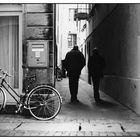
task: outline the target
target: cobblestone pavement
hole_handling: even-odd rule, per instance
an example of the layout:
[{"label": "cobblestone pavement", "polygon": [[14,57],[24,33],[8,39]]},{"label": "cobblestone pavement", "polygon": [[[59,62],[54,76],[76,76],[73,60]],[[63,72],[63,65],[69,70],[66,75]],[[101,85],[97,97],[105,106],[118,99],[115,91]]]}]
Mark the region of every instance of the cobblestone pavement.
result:
[{"label": "cobblestone pavement", "polygon": [[82,80],[80,80],[79,85],[79,91],[78,98],[81,103],[75,104],[70,103],[70,98],[68,84],[68,79],[66,78],[61,81],[56,83],[56,88],[60,93],[63,99],[62,109],[61,110],[57,117],[52,120],[48,121],[39,121],[28,115],[23,115],[5,114],[4,113],[0,115],[0,136],[78,136],[96,136],[100,137],[105,136],[114,136],[112,137],[121,136],[131,136],[136,137],[140,136],[140,116],[136,114],[132,111],[126,107],[120,104],[102,92],[101,93],[101,98],[105,101],[101,104],[96,104],[93,98],[92,87]]}]

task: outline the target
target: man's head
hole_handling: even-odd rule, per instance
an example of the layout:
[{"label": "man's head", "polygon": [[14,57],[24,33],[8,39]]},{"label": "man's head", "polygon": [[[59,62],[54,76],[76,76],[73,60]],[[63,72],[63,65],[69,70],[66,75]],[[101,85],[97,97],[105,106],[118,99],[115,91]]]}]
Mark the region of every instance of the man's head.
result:
[{"label": "man's head", "polygon": [[98,48],[95,47],[92,51],[94,53],[98,54],[99,52]]},{"label": "man's head", "polygon": [[78,46],[75,45],[73,48],[73,50],[78,50]]}]

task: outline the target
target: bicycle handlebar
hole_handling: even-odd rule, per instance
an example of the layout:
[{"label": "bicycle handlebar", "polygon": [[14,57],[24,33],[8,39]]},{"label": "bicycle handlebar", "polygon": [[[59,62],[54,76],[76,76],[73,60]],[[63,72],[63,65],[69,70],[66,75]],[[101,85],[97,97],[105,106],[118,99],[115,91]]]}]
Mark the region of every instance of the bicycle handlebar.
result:
[{"label": "bicycle handlebar", "polygon": [[10,75],[5,71],[3,71],[0,67],[0,73],[1,71],[4,76],[5,74],[5,77],[9,76],[7,77],[12,77],[14,76]]}]

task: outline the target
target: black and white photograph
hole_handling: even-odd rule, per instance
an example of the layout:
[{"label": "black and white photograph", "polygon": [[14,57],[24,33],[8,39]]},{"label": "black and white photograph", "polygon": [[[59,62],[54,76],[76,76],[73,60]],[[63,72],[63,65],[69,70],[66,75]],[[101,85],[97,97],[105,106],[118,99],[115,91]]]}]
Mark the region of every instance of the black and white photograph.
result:
[{"label": "black and white photograph", "polygon": [[6,2],[0,3],[0,137],[35,137],[39,138],[44,137],[58,137],[81,138],[85,137],[93,139],[107,137],[115,138],[126,137],[136,138],[140,137],[140,3],[109,3],[89,1],[81,2],[74,1],[71,3],[60,2],[56,3],[52,1],[51,3],[47,2],[22,3]]}]

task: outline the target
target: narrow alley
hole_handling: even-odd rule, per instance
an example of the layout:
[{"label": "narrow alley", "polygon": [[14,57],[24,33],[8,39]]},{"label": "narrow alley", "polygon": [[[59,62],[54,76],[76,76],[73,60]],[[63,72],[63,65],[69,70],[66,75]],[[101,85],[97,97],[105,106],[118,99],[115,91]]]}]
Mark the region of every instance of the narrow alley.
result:
[{"label": "narrow alley", "polygon": [[82,80],[80,80],[79,85],[79,91],[78,98],[80,101],[80,103],[74,104],[70,103],[70,98],[68,84],[68,79],[64,78],[63,80],[56,83],[56,88],[60,93],[63,99],[62,107],[60,113],[53,120],[47,121],[39,121],[29,116],[22,115],[6,114],[0,114],[0,136],[140,136],[140,116],[139,116],[124,106],[115,101],[111,98],[102,92],[101,93],[101,97],[104,102],[101,104],[96,104],[93,98],[92,87]]},{"label": "narrow alley", "polygon": [[[53,119],[49,121],[40,121],[33,118],[26,109],[22,114],[15,114],[14,112],[16,101],[6,91],[6,94],[1,94],[0,107],[4,107],[3,104],[6,98],[8,106],[0,115],[0,136],[115,136],[133,136],[137,137],[140,136],[140,55],[140,19],[139,15],[140,11],[140,3],[96,3],[90,3],[18,3],[4,3],[0,4],[0,68],[0,86],[2,88],[10,90],[12,86],[12,91],[16,91],[20,101],[26,104],[21,95],[25,93],[26,97],[32,97],[28,92],[33,87],[37,85],[50,85],[56,88],[60,93],[63,100],[62,107],[59,114]],[[85,65],[81,72],[79,84],[78,98],[80,102],[76,104],[70,102],[70,98],[68,78],[62,78],[64,80],[56,81],[57,78],[65,77],[66,64],[70,64],[65,61],[67,53],[75,47],[81,52],[85,60]],[[100,74],[101,78],[104,75],[100,88],[102,103],[98,104],[95,101],[93,97],[93,86],[88,84],[90,80],[89,63],[90,58],[95,48],[105,59],[104,69]],[[43,104],[39,102],[39,106],[43,108],[46,112],[50,109],[46,108],[48,105],[48,98],[44,98]],[[72,67],[75,69],[81,68],[76,64],[82,64],[78,62]],[[3,84],[6,77],[7,82],[11,85],[4,86]],[[50,108],[54,111],[54,101]],[[11,75],[8,80],[7,71]],[[72,63],[72,64],[78,60],[76,57]],[[77,80],[73,79],[72,84]],[[73,70],[71,75],[75,75]],[[21,108],[22,105],[17,102]],[[2,89],[2,93],[6,90]],[[27,109],[35,109],[33,107]],[[43,114],[47,115],[50,113],[45,113]],[[96,68],[90,71],[93,72]],[[37,97],[37,102],[40,101]]]}]

